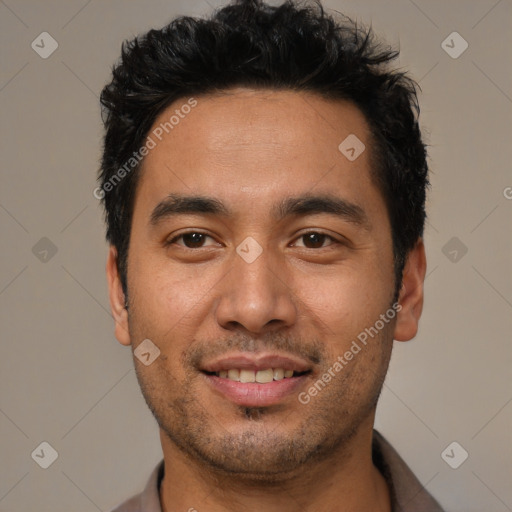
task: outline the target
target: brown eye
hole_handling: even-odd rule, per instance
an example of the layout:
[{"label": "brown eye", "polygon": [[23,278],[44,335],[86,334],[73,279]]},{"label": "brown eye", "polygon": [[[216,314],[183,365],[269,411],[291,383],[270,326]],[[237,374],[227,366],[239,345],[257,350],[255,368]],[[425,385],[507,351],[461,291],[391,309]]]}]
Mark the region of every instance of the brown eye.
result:
[{"label": "brown eye", "polygon": [[303,243],[306,248],[312,249],[316,249],[324,247],[324,242],[328,239],[335,242],[334,238],[328,235],[318,232],[310,232],[302,235],[299,238]]},{"label": "brown eye", "polygon": [[167,245],[172,245],[182,238],[183,242],[176,244],[190,249],[202,248],[206,238],[212,238],[204,233],[198,232],[186,232],[188,233],[183,233],[175,237],[167,242]]},{"label": "brown eye", "polygon": [[182,236],[184,242],[187,247],[192,248],[196,248],[201,246],[204,241],[205,235],[201,233],[187,233]]}]

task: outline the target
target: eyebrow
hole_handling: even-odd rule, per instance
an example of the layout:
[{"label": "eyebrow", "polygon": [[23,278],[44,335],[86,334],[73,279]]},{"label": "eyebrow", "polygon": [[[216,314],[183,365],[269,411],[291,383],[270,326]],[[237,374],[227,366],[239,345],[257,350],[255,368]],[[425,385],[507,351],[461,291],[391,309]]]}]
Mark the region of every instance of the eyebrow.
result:
[{"label": "eyebrow", "polygon": [[[358,205],[336,196],[328,194],[315,195],[311,194],[306,194],[296,197],[288,197],[271,207],[271,215],[276,222],[290,216],[304,216],[318,214],[331,214],[356,225],[368,231],[371,229],[371,224],[363,208]],[[213,216],[221,216],[227,218],[233,218],[233,212],[221,201],[213,197],[193,195],[170,194],[153,209],[150,218],[150,225],[155,226],[167,219],[182,214],[195,214]]]},{"label": "eyebrow", "polygon": [[272,214],[276,220],[280,220],[286,217],[293,216],[303,216],[317,214],[332,214],[344,220],[355,224],[369,231],[371,227],[369,219],[363,208],[349,201],[330,194],[320,195],[305,194],[298,197],[290,197],[286,198],[273,208]]},{"label": "eyebrow", "polygon": [[228,217],[232,216],[230,210],[220,201],[212,197],[198,196],[186,196],[178,194],[169,194],[166,198],[159,203],[153,210],[150,217],[150,224],[154,226],[166,219],[181,214],[195,214],[214,215]]}]

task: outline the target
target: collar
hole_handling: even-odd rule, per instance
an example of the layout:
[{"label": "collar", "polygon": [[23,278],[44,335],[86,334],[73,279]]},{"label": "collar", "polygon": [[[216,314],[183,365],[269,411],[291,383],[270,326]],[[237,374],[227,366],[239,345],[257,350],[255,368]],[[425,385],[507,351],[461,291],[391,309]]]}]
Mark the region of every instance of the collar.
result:
[{"label": "collar", "polygon": [[[436,501],[425,489],[396,451],[378,431],[374,430],[372,444],[372,457],[375,465],[383,475],[389,487],[393,512],[444,512]],[[127,501],[111,512],[162,512],[159,496],[159,490],[164,474],[164,459],[154,469],[143,492]]]}]

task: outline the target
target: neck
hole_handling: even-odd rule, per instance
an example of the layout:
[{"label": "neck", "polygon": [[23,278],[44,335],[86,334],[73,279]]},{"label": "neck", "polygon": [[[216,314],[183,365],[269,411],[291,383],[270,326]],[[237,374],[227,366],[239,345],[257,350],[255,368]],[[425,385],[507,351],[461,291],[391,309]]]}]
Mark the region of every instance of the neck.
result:
[{"label": "neck", "polygon": [[160,431],[165,464],[165,474],[161,484],[160,497],[163,512],[191,511],[228,512],[243,510],[250,512],[264,510],[270,512],[316,512],[320,510],[328,512],[359,512],[366,509],[375,512],[391,512],[389,491],[385,480],[372,462],[372,417],[368,425],[362,425],[358,432],[346,443],[335,450],[329,458],[300,467],[292,474],[283,475],[278,481],[270,483],[237,475],[222,473],[212,469],[185,454],[172,443],[164,433]]}]

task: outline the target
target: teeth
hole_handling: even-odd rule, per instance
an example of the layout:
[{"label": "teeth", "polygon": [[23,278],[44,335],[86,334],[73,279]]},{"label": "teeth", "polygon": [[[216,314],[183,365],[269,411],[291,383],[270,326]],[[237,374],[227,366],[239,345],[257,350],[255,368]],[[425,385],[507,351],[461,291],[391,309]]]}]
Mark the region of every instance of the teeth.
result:
[{"label": "teeth", "polygon": [[274,381],[272,380],[278,381],[284,378],[291,378],[293,375],[293,370],[285,370],[281,368],[268,368],[270,369],[256,371],[241,369],[234,369],[224,370],[217,372],[217,375],[222,378],[244,383],[268,383]]},{"label": "teeth", "polygon": [[240,373],[238,369],[232,369],[228,370],[228,376],[227,374],[228,379],[235,381],[239,381],[240,379]]},{"label": "teeth", "polygon": [[276,380],[282,380],[284,377],[285,372],[283,369],[279,368],[275,368],[273,371],[273,379]]},{"label": "teeth", "polygon": [[273,371],[272,369],[268,369],[266,370],[261,370],[257,372],[255,378],[256,382],[261,383],[265,383],[272,382],[273,380]]},{"label": "teeth", "polygon": [[245,383],[250,383],[255,382],[255,379],[256,375],[254,371],[242,369],[241,371],[240,369],[240,382]]}]

